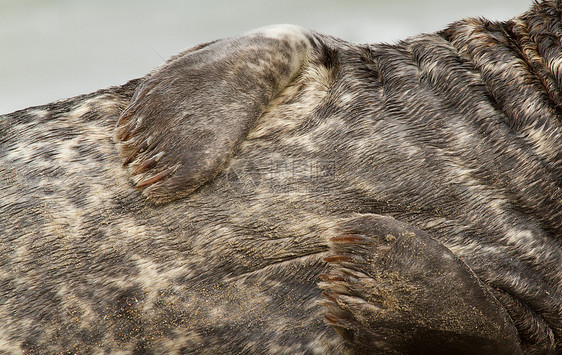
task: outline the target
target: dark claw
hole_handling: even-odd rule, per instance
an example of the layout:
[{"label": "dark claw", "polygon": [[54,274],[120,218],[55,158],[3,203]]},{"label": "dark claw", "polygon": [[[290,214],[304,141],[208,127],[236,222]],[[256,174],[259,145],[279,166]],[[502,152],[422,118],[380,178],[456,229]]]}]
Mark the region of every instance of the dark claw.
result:
[{"label": "dark claw", "polygon": [[324,258],[323,260],[326,262],[332,263],[334,262],[338,263],[339,262],[350,262],[353,260],[351,256],[346,256],[336,255],[332,255],[334,256],[329,256]]},{"label": "dark claw", "polygon": [[327,274],[320,274],[319,277],[322,280],[328,282],[343,282],[347,280],[343,277],[339,275]]},{"label": "dark claw", "polygon": [[326,257],[323,259],[325,262],[332,263],[343,263],[347,262],[348,263],[361,264],[365,263],[365,259],[359,256],[355,255],[333,255],[331,256]]},{"label": "dark claw", "polygon": [[332,238],[329,240],[333,243],[351,243],[355,244],[362,243],[367,243],[369,239],[362,235],[358,234],[343,234],[345,235],[340,235]]},{"label": "dark claw", "polygon": [[359,282],[357,278],[349,274],[345,275],[324,274],[320,274],[319,277],[322,280],[328,282],[339,282],[354,283]]},{"label": "dark claw", "polygon": [[130,123],[126,131],[120,136],[120,140],[123,141],[127,141],[132,137],[134,129],[136,128],[136,121],[135,123],[134,121]]},{"label": "dark claw", "polygon": [[168,168],[163,171],[151,177],[140,182],[135,186],[138,188],[143,188],[150,185],[162,180],[175,171],[176,169],[172,168]]},{"label": "dark claw", "polygon": [[344,321],[337,317],[330,314],[325,314],[324,317],[326,320],[330,325],[346,329],[352,329],[352,326],[348,323]]},{"label": "dark claw", "polygon": [[334,292],[326,291],[325,290],[321,292],[322,296],[329,300],[335,302],[333,303],[337,303],[337,294],[333,293]]},{"label": "dark claw", "polygon": [[131,173],[133,176],[138,174],[143,173],[154,167],[156,165],[157,161],[155,157],[154,157],[144,162],[140,165],[133,171]]},{"label": "dark claw", "polygon": [[123,167],[124,166],[128,165],[131,161],[133,161],[138,154],[142,152],[148,148],[148,145],[147,140],[144,140],[127,158],[123,163]]}]

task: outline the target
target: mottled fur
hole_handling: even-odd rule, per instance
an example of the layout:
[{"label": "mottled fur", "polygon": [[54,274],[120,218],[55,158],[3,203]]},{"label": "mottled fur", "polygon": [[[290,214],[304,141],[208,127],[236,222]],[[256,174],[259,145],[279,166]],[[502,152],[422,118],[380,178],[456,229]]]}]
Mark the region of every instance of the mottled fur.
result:
[{"label": "mottled fur", "polygon": [[[358,45],[293,27],[278,27],[204,45],[179,55],[143,79],[95,93],[0,116],[0,353],[292,353],[489,351],[554,353],[562,349],[562,4],[545,0],[520,17],[502,23],[476,19],[460,20],[437,34],[424,34],[393,44]],[[217,62],[191,77],[194,55]],[[131,183],[131,172],[142,193]]]}]

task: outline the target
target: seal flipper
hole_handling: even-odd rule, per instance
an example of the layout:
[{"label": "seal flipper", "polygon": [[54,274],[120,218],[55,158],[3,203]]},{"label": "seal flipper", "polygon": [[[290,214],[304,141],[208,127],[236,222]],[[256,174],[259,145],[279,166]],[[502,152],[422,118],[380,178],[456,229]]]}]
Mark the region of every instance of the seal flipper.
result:
[{"label": "seal flipper", "polygon": [[125,165],[129,165],[131,173],[137,185],[150,200],[157,203],[164,203],[189,194],[217,174],[246,136],[271,99],[299,73],[312,47],[312,35],[304,29],[290,24],[266,27],[241,36],[217,41],[197,47],[175,57],[146,77],[137,90],[130,105],[123,113],[117,124],[115,136]]},{"label": "seal flipper", "polygon": [[446,248],[424,232],[392,218],[376,215],[362,215],[344,222],[338,236],[331,239],[332,255],[324,259],[333,267],[329,274],[321,275],[320,287],[325,290],[323,304],[327,307],[326,321],[340,332],[350,346],[358,353],[395,353],[436,354],[440,353],[471,354],[481,353],[508,354],[522,353],[516,329],[504,309],[466,265]]}]

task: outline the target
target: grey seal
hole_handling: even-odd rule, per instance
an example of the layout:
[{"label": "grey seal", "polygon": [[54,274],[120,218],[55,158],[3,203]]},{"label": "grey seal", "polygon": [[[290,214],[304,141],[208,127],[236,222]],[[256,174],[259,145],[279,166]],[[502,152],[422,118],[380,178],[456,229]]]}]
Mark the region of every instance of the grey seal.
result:
[{"label": "grey seal", "polygon": [[291,25],[267,27],[239,36],[200,45],[176,56],[145,77],[117,87],[0,116],[0,351],[11,353],[454,353],[558,353],[562,345],[562,222],[561,1],[535,2],[529,11],[504,23],[471,18],[459,21],[439,32],[412,37],[394,44],[359,45]]}]

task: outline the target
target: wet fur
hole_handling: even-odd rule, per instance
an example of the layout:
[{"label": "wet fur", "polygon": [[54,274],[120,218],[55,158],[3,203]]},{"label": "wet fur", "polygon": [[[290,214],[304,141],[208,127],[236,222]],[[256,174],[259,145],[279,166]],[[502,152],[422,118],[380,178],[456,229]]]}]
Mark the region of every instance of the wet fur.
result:
[{"label": "wet fur", "polygon": [[[370,332],[344,301],[337,302],[343,281],[319,275],[341,275],[341,246],[334,242],[350,223],[375,214],[388,216],[424,232],[451,255],[459,270],[458,277],[479,285],[517,332],[516,352],[559,352],[562,345],[562,100],[561,4],[545,0],[518,18],[501,23],[477,19],[463,20],[438,33],[419,35],[395,44],[357,45],[310,31],[313,46],[297,76],[268,95],[250,131],[240,130],[242,137],[224,150],[227,158],[204,165],[208,182],[194,191],[196,184],[157,205],[147,199],[131,181],[130,171],[122,163],[133,152],[114,142],[115,128],[120,116],[154,75],[113,88],[0,117],[0,351],[44,354],[49,352],[214,353],[331,353],[367,351],[354,341]],[[373,227],[368,223],[352,231],[374,241]],[[165,100],[181,101],[185,93],[170,90]],[[374,345],[374,349],[392,349],[393,342]],[[408,352],[396,337],[396,351]],[[165,166],[155,164],[147,170],[165,171]],[[172,132],[181,146],[183,141],[178,132]],[[161,191],[181,189],[179,183]],[[176,155],[173,145],[163,151]],[[350,238],[351,250],[360,247]]]}]

